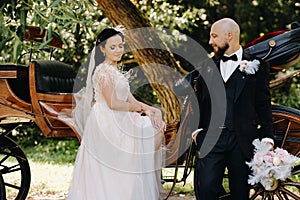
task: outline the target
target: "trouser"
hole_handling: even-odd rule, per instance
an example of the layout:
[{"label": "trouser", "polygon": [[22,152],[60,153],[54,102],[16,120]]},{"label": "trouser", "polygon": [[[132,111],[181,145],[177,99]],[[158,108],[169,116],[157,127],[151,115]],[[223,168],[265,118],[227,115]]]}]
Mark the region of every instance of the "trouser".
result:
[{"label": "trouser", "polygon": [[230,200],[244,200],[249,199],[249,186],[247,183],[248,176],[250,172],[248,167],[245,162],[246,160],[236,139],[235,133],[224,128],[216,144],[208,154],[203,158],[199,158],[196,160],[194,178],[194,187],[196,198],[198,200],[216,200],[220,194],[223,189],[222,184],[225,168],[227,167],[228,171],[229,181],[229,187],[231,195]]}]

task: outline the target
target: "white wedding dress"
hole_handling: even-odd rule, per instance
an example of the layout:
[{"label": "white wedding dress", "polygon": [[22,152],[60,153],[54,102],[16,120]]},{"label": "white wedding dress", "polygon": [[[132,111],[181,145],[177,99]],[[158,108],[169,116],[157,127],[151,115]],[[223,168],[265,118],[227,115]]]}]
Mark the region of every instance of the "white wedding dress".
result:
[{"label": "white wedding dress", "polygon": [[149,118],[138,113],[112,110],[108,106],[102,94],[100,84],[113,84],[115,88],[115,94],[118,99],[126,101],[130,93],[128,79],[114,67],[107,64],[100,64],[95,70],[93,77],[93,82],[95,102],[91,109],[90,115],[87,120],[74,166],[73,178],[67,200],[157,200],[161,198],[159,192],[161,191],[160,176],[160,172],[162,164],[162,158],[161,147],[156,149],[155,141],[156,131],[153,127]]}]

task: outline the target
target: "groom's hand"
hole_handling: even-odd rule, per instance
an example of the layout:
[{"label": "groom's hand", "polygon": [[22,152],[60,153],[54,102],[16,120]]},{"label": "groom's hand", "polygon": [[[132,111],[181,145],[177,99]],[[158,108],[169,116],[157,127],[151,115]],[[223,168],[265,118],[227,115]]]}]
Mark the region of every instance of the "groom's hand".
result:
[{"label": "groom's hand", "polygon": [[197,145],[197,140],[196,139],[199,133],[200,132],[204,129],[200,128],[198,129],[193,132],[192,133],[192,137],[196,145]]}]

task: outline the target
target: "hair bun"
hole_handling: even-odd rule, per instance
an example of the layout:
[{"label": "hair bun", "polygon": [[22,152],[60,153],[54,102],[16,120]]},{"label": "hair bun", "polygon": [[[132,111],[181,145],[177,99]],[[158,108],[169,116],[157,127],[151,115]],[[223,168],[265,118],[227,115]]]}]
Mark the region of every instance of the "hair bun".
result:
[{"label": "hair bun", "polygon": [[96,45],[97,45],[103,42],[109,38],[115,35],[120,34],[123,39],[124,37],[124,33],[122,32],[126,29],[121,25],[116,26],[115,28],[111,27],[106,28],[102,31],[99,34],[96,41]]}]

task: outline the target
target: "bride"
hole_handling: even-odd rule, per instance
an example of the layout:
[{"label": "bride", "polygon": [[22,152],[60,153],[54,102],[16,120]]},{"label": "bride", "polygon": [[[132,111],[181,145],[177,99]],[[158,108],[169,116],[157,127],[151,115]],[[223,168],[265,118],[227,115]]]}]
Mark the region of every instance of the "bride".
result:
[{"label": "bride", "polygon": [[161,192],[160,173],[162,165],[162,141],[165,124],[160,110],[145,104],[135,99],[130,92],[129,84],[125,75],[118,71],[118,63],[121,59],[124,52],[124,36],[121,28],[105,28],[97,37],[96,45],[90,57],[86,86],[74,95],[76,102],[76,106],[73,111],[73,117],[76,129],[81,137],[81,142],[74,166],[73,178],[67,200],[156,200],[161,199],[160,192]]}]

